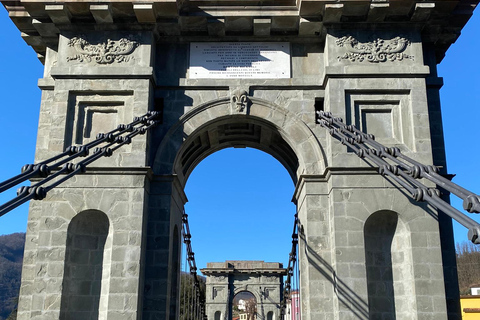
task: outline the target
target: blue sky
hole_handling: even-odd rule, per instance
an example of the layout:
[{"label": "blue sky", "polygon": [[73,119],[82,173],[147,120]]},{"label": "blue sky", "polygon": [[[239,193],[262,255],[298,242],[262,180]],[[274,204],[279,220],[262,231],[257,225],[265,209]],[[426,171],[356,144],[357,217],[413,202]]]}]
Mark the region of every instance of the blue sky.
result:
[{"label": "blue sky", "polygon": [[[193,248],[196,252],[198,266],[203,267],[209,261],[223,261],[227,259],[253,259],[286,262],[290,248],[290,239],[295,208],[291,202],[294,187],[286,170],[271,156],[253,149],[228,149],[216,153],[201,162],[191,175],[186,190],[189,201],[186,207],[193,236]],[[438,74],[443,77],[445,85],[441,90],[442,106],[449,173],[458,174],[453,180],[473,192],[480,193],[478,159],[480,155],[479,141],[480,101],[480,41],[477,34],[480,29],[480,13],[477,12],[464,29],[459,39],[451,46],[439,68]],[[22,166],[33,161],[41,93],[37,86],[37,81],[42,75],[43,69],[34,52],[20,37],[20,33],[8,18],[6,11],[2,8],[0,12],[0,40],[2,44],[0,78],[1,109],[0,122],[0,182],[16,174]],[[0,218],[0,235],[25,231],[28,205],[24,205]],[[466,241],[466,229],[456,224],[455,229],[456,241]],[[13,191],[0,194],[0,202],[4,202],[14,195]],[[461,209],[461,202],[452,197],[452,203]]]}]

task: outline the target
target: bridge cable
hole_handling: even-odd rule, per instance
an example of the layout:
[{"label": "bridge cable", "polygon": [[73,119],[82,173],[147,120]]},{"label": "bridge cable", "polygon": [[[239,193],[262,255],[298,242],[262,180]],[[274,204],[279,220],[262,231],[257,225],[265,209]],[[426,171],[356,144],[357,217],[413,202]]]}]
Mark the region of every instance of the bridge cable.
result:
[{"label": "bridge cable", "polygon": [[418,180],[424,178],[434,183],[440,188],[452,193],[463,200],[463,208],[470,213],[480,213],[480,196],[459,186],[438,173],[438,167],[431,165],[424,165],[402,154],[398,147],[387,147],[377,142],[372,134],[363,133],[353,125],[345,125],[342,118],[334,117],[331,112],[317,111],[317,123],[329,130],[330,135],[354,151],[356,155],[368,163],[377,167],[379,173],[386,178],[391,178],[405,188],[413,199],[419,202],[425,201],[457,221],[468,229],[468,238],[475,244],[480,244],[480,226],[477,222],[455,208],[441,198],[440,190],[428,187]]},{"label": "bridge cable", "polygon": [[[140,117],[135,117],[133,122],[126,125],[122,124],[115,129],[107,133],[99,133],[95,140],[87,144],[78,146],[70,146],[62,153],[53,157],[36,164],[28,164],[22,167],[21,174],[0,183],[0,193],[13,187],[27,180],[35,178],[43,178],[31,186],[22,186],[17,191],[17,196],[11,200],[0,206],[0,217],[13,209],[30,200],[40,200],[44,199],[49,191],[79,173],[84,173],[88,165],[102,157],[109,157],[119,148],[124,145],[129,144],[135,136],[144,134],[150,129],[158,125],[160,121],[160,113],[155,111],[151,111]],[[78,157],[86,158],[77,163],[70,162]],[[43,185],[57,178],[58,179],[46,186]],[[90,150],[95,147],[92,154],[90,156]]]},{"label": "bridge cable", "polygon": [[190,276],[188,280],[189,282],[191,278],[191,284],[192,293],[190,298],[191,304],[189,307],[190,312],[195,318],[185,318],[190,320],[197,319],[206,319],[205,308],[205,301],[204,297],[201,293],[202,289],[201,290],[200,282],[199,278],[197,274],[197,268],[195,260],[195,255],[192,249],[191,240],[191,235],[188,220],[188,215],[184,212],[182,216],[182,224],[183,226],[182,231],[184,242],[186,249],[187,260],[189,268]]},{"label": "bridge cable", "polygon": [[[186,281],[189,278],[186,272],[186,267],[188,263],[188,255],[186,251],[187,250],[181,250],[184,251],[182,259],[184,258],[183,264],[184,268],[182,268],[183,274],[181,274],[180,281],[181,281],[180,288],[181,288],[180,293],[182,297],[183,295],[183,300],[181,297],[180,314],[180,320],[186,320],[187,296],[186,291],[187,293],[187,286]],[[182,239],[183,237],[183,227],[182,229]]]},{"label": "bridge cable", "polygon": [[[294,297],[295,303],[294,302],[296,313],[297,311],[298,315],[299,316],[295,315],[295,320],[297,320],[301,319],[301,305],[300,286],[300,264],[297,258],[296,266],[295,271],[296,269],[295,277],[296,275],[296,286],[294,287],[296,291],[296,297]],[[298,300],[298,304],[297,302]]]},{"label": "bridge cable", "polygon": [[[287,268],[287,277],[284,284],[283,295],[282,300],[280,306],[281,319],[286,319],[286,307],[288,302],[291,301],[292,295],[292,288],[294,280],[297,261],[298,234],[299,221],[298,216],[298,212],[294,216],[294,223],[292,235],[292,245]],[[297,280],[297,289],[299,292],[299,286]]]}]

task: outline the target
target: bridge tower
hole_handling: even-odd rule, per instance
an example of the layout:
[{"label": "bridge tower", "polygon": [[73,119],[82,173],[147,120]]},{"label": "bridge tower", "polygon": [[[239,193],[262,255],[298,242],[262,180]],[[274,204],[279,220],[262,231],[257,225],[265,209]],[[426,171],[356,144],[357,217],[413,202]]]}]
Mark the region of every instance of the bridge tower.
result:
[{"label": "bridge tower", "polygon": [[233,303],[236,297],[244,293],[248,293],[255,302],[255,311],[254,319],[280,319],[281,310],[280,306],[282,298],[283,286],[283,276],[287,274],[287,270],[283,268],[282,263],[276,263],[260,261],[227,261],[223,263],[208,263],[206,268],[200,270],[207,277],[206,284],[206,314],[209,319],[229,319],[233,318]]},{"label": "bridge tower", "polygon": [[89,167],[87,171],[52,190],[43,201],[31,201],[18,313],[18,320],[99,319],[178,319],[179,256],[183,207],[187,200],[183,190],[190,173],[206,156],[223,148],[243,146],[261,149],[278,159],[288,171],[296,187],[293,198],[298,210],[301,314],[305,320],[340,319],[460,319],[451,219],[424,203],[415,203],[401,185],[378,174],[377,170],[331,136],[317,122],[317,111],[328,111],[374,136],[378,141],[422,163],[438,166],[446,174],[439,92],[443,80],[437,76],[436,67],[472,13],[479,0],[424,1],[410,0],[343,0],[334,2],[323,0],[240,1],[222,0],[81,1],[1,0],[27,43],[36,51],[45,68],[44,77],[39,80],[42,96],[36,155],[37,162],[63,151],[70,144],[85,144],[99,134],[152,109],[162,113],[162,125]]}]

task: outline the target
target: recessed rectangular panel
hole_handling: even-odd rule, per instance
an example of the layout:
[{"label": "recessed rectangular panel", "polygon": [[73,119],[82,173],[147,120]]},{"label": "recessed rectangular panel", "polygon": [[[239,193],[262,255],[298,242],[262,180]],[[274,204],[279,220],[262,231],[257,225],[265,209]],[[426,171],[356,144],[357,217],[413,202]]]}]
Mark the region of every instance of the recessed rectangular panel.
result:
[{"label": "recessed rectangular panel", "polygon": [[402,149],[405,147],[410,150],[414,150],[412,131],[411,104],[409,98],[409,93],[404,91],[380,91],[376,92],[371,90],[348,90],[345,95],[346,110],[345,111],[345,119],[347,124],[353,124],[363,132],[373,134],[378,142],[388,146],[396,146]]},{"label": "recessed rectangular panel", "polygon": [[386,109],[365,109],[361,111],[362,131],[369,134],[372,134],[377,137],[386,138],[394,138],[393,128],[392,121],[392,110]]},{"label": "recessed rectangular panel", "polygon": [[89,105],[81,102],[78,107],[78,113],[74,140],[76,144],[84,144],[96,139],[95,138],[98,133],[106,133],[116,128],[118,124],[118,106],[112,105]]},{"label": "recessed rectangular panel", "polygon": [[87,110],[86,124],[84,134],[84,138],[91,140],[95,139],[96,135],[99,133],[105,133],[111,131],[117,127],[117,110],[111,108],[93,109],[94,108]]}]

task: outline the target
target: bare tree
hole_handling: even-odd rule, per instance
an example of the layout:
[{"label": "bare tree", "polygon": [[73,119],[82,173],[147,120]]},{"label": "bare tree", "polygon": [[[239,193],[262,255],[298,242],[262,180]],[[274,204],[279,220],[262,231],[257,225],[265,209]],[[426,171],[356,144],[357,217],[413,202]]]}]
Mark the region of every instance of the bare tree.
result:
[{"label": "bare tree", "polygon": [[256,302],[255,298],[251,298],[247,300],[246,299],[245,308],[246,306],[247,319],[250,320],[255,320],[256,312]]},{"label": "bare tree", "polygon": [[469,242],[464,242],[460,243],[457,243],[456,247],[457,265],[459,285],[459,289],[461,294],[470,294],[470,288],[475,286],[480,285],[480,247],[473,244]]}]

